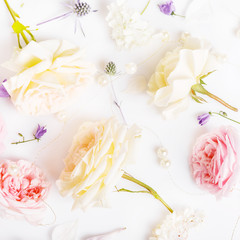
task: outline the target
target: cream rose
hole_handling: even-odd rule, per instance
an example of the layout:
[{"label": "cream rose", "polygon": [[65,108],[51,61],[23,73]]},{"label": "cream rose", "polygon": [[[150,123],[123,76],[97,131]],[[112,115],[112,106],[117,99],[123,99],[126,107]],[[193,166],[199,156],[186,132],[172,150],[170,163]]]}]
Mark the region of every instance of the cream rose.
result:
[{"label": "cream rose", "polygon": [[16,108],[26,114],[35,115],[55,113],[64,110],[77,95],[82,87],[83,83],[89,81],[95,70],[94,66],[84,60],[84,51],[77,46],[69,42],[61,40],[46,40],[48,41],[36,42],[32,41],[27,46],[20,50],[18,49],[11,60],[4,64],[5,67],[17,73],[3,84],[10,96],[12,101]]},{"label": "cream rose", "polygon": [[95,122],[88,122],[81,125],[74,139],[68,155],[64,161],[65,163],[65,169],[63,170],[57,183],[60,192],[63,196],[70,195],[73,197],[74,201],[73,209],[79,207],[83,209],[96,205],[102,204],[105,196],[116,184],[123,174],[122,169],[125,165],[129,156],[129,151],[131,150],[134,139],[139,133],[137,127],[133,127],[129,128],[125,125],[121,124],[113,118],[105,121]]},{"label": "cream rose", "polygon": [[168,52],[163,59],[161,59],[157,67],[148,84],[148,93],[153,96],[153,100],[154,104],[162,109],[162,114],[166,119],[170,119],[176,116],[188,106],[191,87],[199,81],[199,77],[211,71],[216,70],[216,63],[215,56],[210,51],[210,45],[206,41],[190,37],[187,38],[182,46],[177,48],[171,52]]}]

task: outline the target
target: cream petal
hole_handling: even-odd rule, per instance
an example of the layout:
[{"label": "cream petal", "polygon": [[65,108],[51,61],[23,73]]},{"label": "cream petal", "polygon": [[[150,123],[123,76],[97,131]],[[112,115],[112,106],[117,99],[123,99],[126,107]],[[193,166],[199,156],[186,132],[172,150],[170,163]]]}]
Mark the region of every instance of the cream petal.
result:
[{"label": "cream petal", "polygon": [[189,97],[185,98],[177,102],[171,104],[166,108],[162,111],[162,116],[163,114],[164,119],[168,120],[171,119],[175,119],[182,111],[186,110],[189,104],[189,98],[187,98]]},{"label": "cream petal", "polygon": [[73,221],[71,222],[65,223],[57,226],[53,229],[52,236],[52,240],[67,240],[65,239],[72,240],[76,240],[77,236],[77,232],[78,232],[79,225],[78,221]]}]

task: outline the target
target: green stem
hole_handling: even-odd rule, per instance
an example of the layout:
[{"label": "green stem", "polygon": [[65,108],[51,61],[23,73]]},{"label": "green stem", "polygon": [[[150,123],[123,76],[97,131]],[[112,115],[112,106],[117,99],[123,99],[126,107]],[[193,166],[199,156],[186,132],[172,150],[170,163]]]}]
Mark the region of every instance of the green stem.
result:
[{"label": "green stem", "polygon": [[[4,1],[9,12],[12,17],[14,22],[17,22],[17,20],[12,9],[8,3],[7,0],[4,0]],[[29,42],[25,34],[23,33],[25,32],[22,32],[20,33],[23,39],[26,44],[26,46]]]},{"label": "green stem", "polygon": [[30,141],[40,140],[36,138],[32,139],[26,140],[10,143],[12,144],[16,144],[16,145],[21,143],[32,142]]},{"label": "green stem", "polygon": [[158,200],[172,213],[173,213],[173,211],[171,207],[161,198],[155,190],[146,184],[135,178],[131,176],[125,172],[124,173],[122,176],[122,178],[123,178],[130,181],[135,183],[140,186],[146,189],[152,196]]},{"label": "green stem", "polygon": [[177,14],[174,12],[173,11],[171,15],[180,17],[185,18],[185,16]]},{"label": "green stem", "polygon": [[223,105],[233,111],[238,112],[238,109],[230,105],[224,101],[220,98],[213,94],[207,91],[206,95],[222,104]]},{"label": "green stem", "polygon": [[209,112],[210,116],[211,115],[213,114],[218,115],[224,118],[229,120],[238,124],[240,124],[240,122],[237,121],[228,117],[216,112]]},{"label": "green stem", "polygon": [[149,0],[147,4],[141,13],[142,16],[143,14],[146,10],[148,6],[149,5],[151,0]]},{"label": "green stem", "polygon": [[123,188],[119,189],[117,189],[117,192],[123,192],[136,193],[149,193],[149,191],[134,191]]},{"label": "green stem", "polygon": [[238,109],[230,105],[215,95],[207,91],[202,85],[203,84],[197,83],[199,84],[194,84],[191,89],[196,92],[200,93],[201,94],[207,95],[209,97],[217,101],[226,107],[233,111],[238,112]]}]

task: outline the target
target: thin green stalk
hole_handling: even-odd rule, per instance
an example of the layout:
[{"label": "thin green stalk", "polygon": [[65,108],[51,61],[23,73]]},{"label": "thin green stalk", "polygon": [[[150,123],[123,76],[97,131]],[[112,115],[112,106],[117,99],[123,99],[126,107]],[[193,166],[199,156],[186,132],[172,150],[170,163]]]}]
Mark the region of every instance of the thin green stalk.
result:
[{"label": "thin green stalk", "polygon": [[39,139],[35,138],[34,139],[26,140],[24,140],[16,142],[10,143],[12,144],[16,144],[17,146],[17,144],[29,142],[37,140],[39,141]]},{"label": "thin green stalk", "polygon": [[173,211],[171,207],[161,198],[155,190],[146,184],[135,178],[131,176],[125,172],[124,173],[122,176],[122,178],[123,178],[130,181],[135,183],[140,186],[146,189],[152,196],[158,200],[172,213],[173,213]]},{"label": "thin green stalk", "polygon": [[233,111],[238,112],[238,109],[230,105],[224,101],[220,98],[213,94],[209,92],[203,87],[201,83],[197,83],[192,86],[192,90],[201,94],[207,95],[209,97],[217,101],[226,107]]},{"label": "thin green stalk", "polygon": [[229,120],[238,124],[240,124],[240,122],[237,121],[226,116],[216,112],[209,112],[210,116],[211,115],[213,114],[218,115],[224,118]]},{"label": "thin green stalk", "polygon": [[[4,1],[9,12],[12,17],[14,22],[15,22],[19,21],[17,20],[14,13],[12,9],[8,3],[7,0],[4,0]],[[20,33],[23,39],[26,44],[26,46],[29,42],[25,34],[23,33],[25,32],[22,32]],[[19,47],[20,45],[20,40],[19,42]],[[19,40],[19,37],[18,38]]]},{"label": "thin green stalk", "polygon": [[213,94],[207,91],[207,94],[206,95],[222,104],[223,105],[233,111],[238,112],[238,109],[230,105],[224,101],[220,98]]},{"label": "thin green stalk", "polygon": [[134,191],[123,188],[119,189],[116,189],[118,193],[119,192],[123,192],[136,193],[148,193],[149,195],[149,191]]},{"label": "thin green stalk", "polygon": [[173,12],[171,15],[180,17],[185,18],[185,16],[177,14]]},{"label": "thin green stalk", "polygon": [[148,6],[149,5],[151,0],[149,0],[147,4],[141,13],[142,16],[143,14],[146,10]]}]

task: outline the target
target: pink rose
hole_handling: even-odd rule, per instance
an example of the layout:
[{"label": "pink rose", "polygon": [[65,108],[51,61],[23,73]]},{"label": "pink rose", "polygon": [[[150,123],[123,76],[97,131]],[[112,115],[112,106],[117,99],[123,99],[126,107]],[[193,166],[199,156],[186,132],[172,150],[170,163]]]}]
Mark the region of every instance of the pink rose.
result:
[{"label": "pink rose", "polygon": [[238,141],[238,137],[234,129],[230,127],[221,127],[221,128],[213,132],[205,134],[199,137],[194,147],[190,162],[192,172],[196,183],[200,185],[205,188],[212,193],[222,196],[231,191],[233,186],[236,182],[237,178],[239,174],[239,158]]},{"label": "pink rose", "polygon": [[6,133],[6,131],[4,123],[0,117],[0,153],[2,153],[4,149],[3,141],[5,137]]},{"label": "pink rose", "polygon": [[34,210],[40,210],[46,207],[45,206],[42,200],[45,199],[47,192],[49,184],[48,184],[42,171],[32,163],[24,160],[18,160],[17,162],[8,160],[0,160],[0,204],[5,210],[9,210],[13,213],[24,215],[28,220],[28,215],[34,216]]}]

